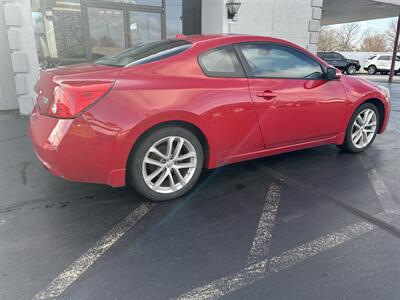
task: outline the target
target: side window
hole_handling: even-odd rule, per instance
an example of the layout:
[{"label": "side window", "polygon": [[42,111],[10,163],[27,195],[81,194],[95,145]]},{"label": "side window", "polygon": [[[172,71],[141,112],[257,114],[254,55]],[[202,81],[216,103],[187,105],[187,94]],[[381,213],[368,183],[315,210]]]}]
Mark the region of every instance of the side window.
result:
[{"label": "side window", "polygon": [[222,47],[210,50],[200,55],[198,60],[201,67],[203,71],[207,76],[214,77],[245,77],[244,72],[235,52],[234,48],[231,46]]},{"label": "side window", "polygon": [[323,79],[324,77],[321,66],[318,62],[305,54],[292,48],[272,43],[253,43],[249,44],[239,44],[239,48],[241,51],[248,64],[252,74],[255,77],[280,78],[303,79]]},{"label": "side window", "polygon": [[333,55],[333,59],[338,60],[342,60],[342,55],[335,53]]},{"label": "side window", "polygon": [[377,59],[381,61],[386,61],[390,60],[390,56],[381,56]]}]

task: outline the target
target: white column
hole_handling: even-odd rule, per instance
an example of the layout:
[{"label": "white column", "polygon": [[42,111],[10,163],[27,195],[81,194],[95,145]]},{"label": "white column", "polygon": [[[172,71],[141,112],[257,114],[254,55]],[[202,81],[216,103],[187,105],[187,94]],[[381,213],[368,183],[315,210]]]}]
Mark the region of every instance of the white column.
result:
[{"label": "white column", "polygon": [[32,111],[35,95],[33,88],[38,76],[39,69],[37,53],[33,27],[31,7],[30,0],[21,0],[17,1],[9,0],[1,0],[0,5],[4,12],[4,21],[7,28],[6,33],[9,60],[11,63],[11,69],[6,70],[8,77],[12,76],[14,80],[10,84],[7,88],[11,91],[15,89],[16,99],[8,100],[12,102],[14,108],[18,107],[22,114],[28,114]]},{"label": "white column", "polygon": [[10,48],[7,35],[7,28],[5,20],[4,11],[4,1],[0,0],[0,70],[1,68],[0,77],[0,110],[7,110],[14,109],[18,108],[17,96],[16,91],[14,80],[14,76],[11,61],[11,57]]},{"label": "white column", "polygon": [[228,33],[251,34],[275,37],[285,39],[305,47],[316,53],[316,47],[318,40],[318,35],[320,24],[322,4],[322,0],[241,0],[241,4],[236,21],[228,21],[227,16],[226,0],[202,0],[202,31],[204,34],[213,33]]}]

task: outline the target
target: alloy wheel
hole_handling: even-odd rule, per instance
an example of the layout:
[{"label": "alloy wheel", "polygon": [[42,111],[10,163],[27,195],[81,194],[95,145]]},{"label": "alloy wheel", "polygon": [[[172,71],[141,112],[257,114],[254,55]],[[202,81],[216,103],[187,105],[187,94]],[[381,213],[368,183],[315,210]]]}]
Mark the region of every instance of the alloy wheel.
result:
[{"label": "alloy wheel", "polygon": [[375,66],[372,66],[368,67],[368,72],[371,76],[372,75],[376,73],[376,67]]},{"label": "alloy wheel", "polygon": [[177,136],[169,136],[159,140],[151,146],[145,155],[142,165],[142,173],[144,181],[150,189],[158,193],[162,193],[166,194],[175,192],[183,188],[188,183],[195,173],[197,165],[197,154],[193,145],[185,138]]},{"label": "alloy wheel", "polygon": [[352,65],[347,68],[347,73],[350,74],[355,74],[356,72],[356,67]]},{"label": "alloy wheel", "polygon": [[373,110],[368,108],[369,109],[362,110],[355,119],[352,128],[351,135],[351,139],[353,144],[356,148],[361,149],[367,146],[373,139],[376,133],[377,125],[377,118],[376,114]]}]

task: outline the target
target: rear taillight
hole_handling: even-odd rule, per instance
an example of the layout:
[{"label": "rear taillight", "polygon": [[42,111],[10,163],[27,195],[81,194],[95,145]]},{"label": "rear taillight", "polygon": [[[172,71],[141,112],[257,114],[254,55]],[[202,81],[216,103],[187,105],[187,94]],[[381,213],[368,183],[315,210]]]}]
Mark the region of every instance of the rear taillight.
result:
[{"label": "rear taillight", "polygon": [[73,83],[63,84],[55,88],[53,100],[48,110],[48,115],[61,118],[74,118],[78,114],[101,98],[112,86],[112,82],[91,82],[89,83]]}]

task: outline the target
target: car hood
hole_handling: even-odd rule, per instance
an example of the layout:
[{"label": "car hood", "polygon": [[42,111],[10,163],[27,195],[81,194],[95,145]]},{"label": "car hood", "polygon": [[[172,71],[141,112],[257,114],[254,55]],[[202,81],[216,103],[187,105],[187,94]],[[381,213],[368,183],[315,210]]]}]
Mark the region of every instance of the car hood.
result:
[{"label": "car hood", "polygon": [[360,64],[358,60],[348,59],[347,60],[349,63]]},{"label": "car hood", "polygon": [[380,86],[379,85],[365,79],[357,77],[343,75],[341,80],[346,90],[349,97],[361,98],[365,96],[379,98],[385,99],[385,95]]}]

